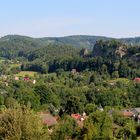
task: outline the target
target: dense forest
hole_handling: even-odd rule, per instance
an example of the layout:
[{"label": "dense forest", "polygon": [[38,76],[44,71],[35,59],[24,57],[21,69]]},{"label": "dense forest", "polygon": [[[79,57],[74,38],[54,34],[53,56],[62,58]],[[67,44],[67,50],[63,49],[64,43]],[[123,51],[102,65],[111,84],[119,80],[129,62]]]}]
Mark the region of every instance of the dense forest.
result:
[{"label": "dense forest", "polygon": [[[120,40],[102,37],[86,37],[82,36],[58,38],[46,38],[34,39],[29,37],[17,36],[7,36],[0,39],[0,121],[0,140],[50,140],[48,139],[55,140],[96,140],[103,139],[107,140],[112,139],[128,139],[136,140],[140,135],[140,118],[138,109],[140,108],[140,66],[139,62],[140,58],[140,52],[139,39],[120,39]],[[46,121],[42,124],[42,113],[45,117],[49,115],[55,120],[55,124],[50,125],[51,121]],[[90,41],[90,44],[86,45],[86,41]]]}]

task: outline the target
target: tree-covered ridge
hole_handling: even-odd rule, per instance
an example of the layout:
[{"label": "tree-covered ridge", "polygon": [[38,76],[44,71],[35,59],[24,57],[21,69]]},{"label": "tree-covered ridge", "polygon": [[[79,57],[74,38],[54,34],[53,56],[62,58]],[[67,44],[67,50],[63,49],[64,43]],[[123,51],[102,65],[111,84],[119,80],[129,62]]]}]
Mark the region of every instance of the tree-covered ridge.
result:
[{"label": "tree-covered ridge", "polygon": [[[102,37],[98,36],[73,36],[54,38],[34,38],[23,36],[13,35],[10,35],[0,38],[0,57],[5,57],[11,59],[19,56],[20,57],[27,57],[27,55],[35,51],[37,51],[43,48],[48,48],[48,46],[72,46],[76,48],[87,48],[91,50],[92,50],[94,46],[97,46],[97,42],[101,41],[99,40],[108,41],[113,39],[113,38]],[[128,39],[114,39],[116,40],[121,41],[126,44],[128,44],[134,47],[135,45],[139,45],[139,38],[132,38]],[[52,50],[55,51],[55,50],[56,49]],[[135,42],[136,40],[136,44]]]},{"label": "tree-covered ridge", "polygon": [[73,46],[77,48],[87,48],[92,49],[96,42],[96,41],[103,40],[107,41],[108,40],[112,40],[112,39],[120,41],[126,44],[133,45],[131,46],[140,45],[140,39],[139,37],[133,38],[126,38],[118,39],[106,37],[100,36],[95,36],[77,35],[73,36],[59,37],[51,37],[37,38],[33,38],[24,36],[14,35],[8,35],[1,38],[0,39],[0,46],[1,48],[3,44],[4,46],[2,47],[11,47],[16,46],[16,49],[24,47],[28,47],[28,49],[33,47],[37,47],[46,46],[50,44],[57,45],[66,45]]},{"label": "tree-covered ridge", "polygon": [[6,36],[8,37],[1,38],[0,43],[0,57],[4,57],[9,59],[13,59],[19,57],[23,57],[27,59],[29,60],[27,61],[32,61],[36,59],[41,57],[41,59],[44,57],[46,57],[46,60],[54,59],[60,56],[66,56],[68,57],[73,55],[77,53],[78,49],[75,48],[71,46],[65,45],[54,45],[46,43],[45,43],[39,39],[35,39],[27,37],[15,36]]}]

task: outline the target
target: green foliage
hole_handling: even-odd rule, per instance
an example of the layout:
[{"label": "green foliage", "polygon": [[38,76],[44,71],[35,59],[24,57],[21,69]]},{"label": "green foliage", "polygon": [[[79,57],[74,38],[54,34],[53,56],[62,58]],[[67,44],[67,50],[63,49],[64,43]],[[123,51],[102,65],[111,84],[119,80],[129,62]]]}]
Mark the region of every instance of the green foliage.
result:
[{"label": "green foliage", "polygon": [[111,117],[105,112],[100,112],[98,111],[90,115],[90,117],[94,126],[97,128],[97,133],[96,138],[112,139],[113,137],[113,130],[112,132],[113,128],[113,122]]},{"label": "green foliage", "polygon": [[43,84],[44,85],[39,85],[35,87],[35,91],[36,95],[39,95],[40,96],[40,100],[41,104],[50,104],[50,103],[54,105],[55,107],[59,107],[60,105],[59,99],[58,98],[56,94],[55,93],[54,94],[52,90],[45,85]]},{"label": "green foliage", "polygon": [[119,139],[124,138],[129,139],[133,139],[135,140],[136,138],[136,132],[135,128],[136,128],[134,120],[132,120],[129,118],[127,118],[121,115],[119,112],[115,111],[113,114],[114,123],[117,124],[117,127],[115,131],[114,132],[114,136]]},{"label": "green foliage", "polygon": [[65,116],[61,122],[56,126],[53,133],[52,134],[52,140],[60,140],[69,139],[73,138],[76,134],[78,127],[75,121],[75,120],[68,116]]},{"label": "green foliage", "polygon": [[112,74],[112,78],[119,78],[119,72],[118,71],[114,71]]},{"label": "green foliage", "polygon": [[97,128],[95,128],[95,126],[93,124],[91,119],[89,119],[85,121],[84,124],[83,129],[82,127],[81,135],[79,139],[84,140],[91,140],[96,138],[97,134]]},{"label": "green foliage", "polygon": [[94,112],[97,108],[98,107],[94,104],[89,103],[91,104],[86,104],[85,109],[85,111],[87,114],[88,115]]},{"label": "green foliage", "polygon": [[45,130],[40,120],[34,113],[34,112],[27,107],[18,105],[16,108],[12,108],[6,109],[2,112],[0,119],[0,139],[11,140],[28,140],[26,139],[35,140],[42,140],[49,139],[48,133],[46,128]]},{"label": "green foliage", "polygon": [[[124,118],[120,113],[116,112],[116,108],[125,108],[140,107],[140,84],[133,81],[134,77],[140,77],[139,55],[140,51],[139,47],[130,48],[133,46],[127,46],[120,42],[116,41],[101,41],[93,42],[95,45],[92,52],[85,57],[85,56],[79,54],[80,49],[75,48],[68,45],[60,45],[67,43],[68,40],[64,38],[59,38],[62,42],[60,43],[58,38],[58,44],[49,44],[47,38],[41,39],[34,39],[26,37],[12,36],[8,36],[8,37],[0,39],[0,56],[7,58],[0,61],[0,106],[2,106],[0,117],[0,139],[20,139],[48,139],[48,135],[43,131],[47,131],[42,124],[33,111],[48,111],[54,115],[60,114],[58,125],[51,129],[55,130],[51,134],[52,139],[78,139],[82,140],[99,139],[135,139],[136,137],[135,123],[132,119]],[[84,110],[88,116],[84,122],[82,122],[83,127],[80,128],[77,124],[77,121],[73,120],[70,116],[62,117],[69,114],[78,113],[82,114]],[[22,107],[23,103],[25,105],[30,105],[31,109]],[[75,39],[85,41],[80,35]],[[30,77],[30,81],[24,81],[24,77]],[[103,107],[104,111],[98,111],[100,105]],[[14,80],[15,76],[19,76],[19,80]],[[31,83],[35,78],[36,84]],[[69,40],[75,40],[72,36]],[[89,36],[88,40],[93,40]],[[19,102],[22,106],[17,106]],[[21,70],[30,70],[25,72]],[[57,39],[51,39],[52,41]]]},{"label": "green foliage", "polygon": [[0,105],[3,105],[4,103],[4,98],[1,94],[0,96]]},{"label": "green foliage", "polygon": [[75,96],[70,96],[68,100],[67,101],[65,108],[65,112],[69,114],[78,113],[82,113],[83,109],[83,104],[80,103],[80,98]]}]

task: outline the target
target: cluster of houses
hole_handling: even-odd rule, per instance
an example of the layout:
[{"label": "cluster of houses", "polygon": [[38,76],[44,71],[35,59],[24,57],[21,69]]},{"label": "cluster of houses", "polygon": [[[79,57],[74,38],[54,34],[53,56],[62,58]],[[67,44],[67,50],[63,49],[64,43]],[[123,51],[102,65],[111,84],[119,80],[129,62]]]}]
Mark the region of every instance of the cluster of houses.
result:
[{"label": "cluster of houses", "polygon": [[[59,116],[54,116],[52,115],[48,112],[41,112],[37,115],[39,115],[41,119],[43,124],[48,126],[48,130],[50,134],[53,132],[53,126],[55,126],[58,122],[60,118]],[[71,118],[73,118],[76,122],[78,125],[78,126],[82,128],[83,127],[83,123],[84,121],[87,117],[86,113],[81,114],[83,115],[77,114],[71,114]]]},{"label": "cluster of houses", "polygon": [[5,84],[7,87],[9,82],[8,82],[11,78],[13,80],[14,79],[16,81],[20,81],[21,80],[27,82],[29,82],[33,84],[36,84],[37,81],[34,79],[32,79],[28,77],[20,77],[16,76],[14,77],[10,77],[5,75],[1,75],[0,78],[1,76],[1,82]]},{"label": "cluster of houses", "polygon": [[[36,80],[35,79],[33,80],[28,77],[25,77],[21,79],[27,82],[30,82],[34,84],[36,84]],[[13,79],[16,81],[19,81],[20,79],[21,78],[17,76]]]},{"label": "cluster of houses", "polygon": [[[39,115],[41,119],[43,124],[48,126],[48,130],[50,134],[53,132],[53,125],[54,127],[57,123],[58,125],[58,121],[60,120],[60,117],[58,116],[54,116],[52,115],[48,112],[43,112],[39,113]],[[125,109],[120,111],[120,113],[122,116],[130,118],[135,120],[138,124],[139,126],[140,122],[140,108],[132,108],[130,109]],[[82,128],[84,123],[84,122],[88,117],[85,112],[82,114],[78,114],[80,113],[74,114],[69,115],[74,119],[80,128]],[[102,106],[100,106],[96,109],[102,112],[104,109],[103,110]],[[112,114],[113,112],[113,110],[111,110],[107,113]]]},{"label": "cluster of houses", "polygon": [[[29,82],[35,85],[36,84],[36,80],[35,79],[31,79],[28,77],[21,78],[16,76],[15,78],[14,76],[14,80],[17,81],[22,80],[26,82]],[[5,85],[5,86],[9,86],[9,85],[8,82],[9,84],[8,80],[9,82],[8,77],[5,76],[1,82],[2,83],[6,84]]]},{"label": "cluster of houses", "polygon": [[[59,117],[58,116],[54,116],[52,115],[48,112],[40,112],[39,115],[41,117],[43,124],[49,126],[47,127],[51,127],[57,124],[59,119]],[[120,111],[121,114],[125,117],[129,117],[134,119],[137,120],[138,124],[140,124],[140,108],[132,108],[130,109],[125,109]],[[88,117],[84,111],[82,115],[78,113],[76,114],[72,114],[70,115],[72,119],[73,117],[74,121],[75,119],[77,123],[81,128],[83,125],[84,119],[85,121]],[[101,106],[97,108],[98,110],[102,112],[104,110]],[[110,114],[110,112],[112,113],[113,111],[109,111]]]},{"label": "cluster of houses", "polygon": [[126,109],[121,111],[121,113],[123,116],[132,118],[136,120],[139,125],[140,123],[140,108],[133,108],[129,109]]},{"label": "cluster of houses", "polygon": [[[43,124],[48,126],[50,132],[52,132],[52,126],[56,125],[58,122],[60,118],[59,116],[54,116],[51,114],[49,114],[51,113],[47,111],[45,112],[39,112],[38,115],[39,115],[41,119]],[[82,128],[83,126],[84,121],[89,117],[87,115],[84,111],[82,114],[76,113],[78,114],[71,114],[70,117],[74,119],[78,125],[78,126]],[[102,112],[104,110],[101,105],[96,109]]]}]

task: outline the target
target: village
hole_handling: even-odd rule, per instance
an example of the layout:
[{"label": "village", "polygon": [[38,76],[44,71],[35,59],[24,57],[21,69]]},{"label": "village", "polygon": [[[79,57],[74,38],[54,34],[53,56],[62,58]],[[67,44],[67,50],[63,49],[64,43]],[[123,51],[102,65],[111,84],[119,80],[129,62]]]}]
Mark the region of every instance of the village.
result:
[{"label": "village", "polygon": [[[52,105],[53,111],[50,111],[49,107],[48,109],[48,106],[42,110],[36,112],[37,116],[41,119],[42,124],[48,128],[49,135],[52,135],[54,131],[56,126],[62,121],[62,115],[65,115],[69,117],[75,121],[77,125],[80,129],[83,129],[84,125],[84,124],[89,118],[90,114],[86,113],[88,112],[85,108],[83,112],[79,112],[71,113],[66,114],[64,109],[60,111],[60,108],[54,107],[54,105]],[[43,79],[44,78],[43,83],[47,85],[51,87],[52,86],[54,81],[50,81],[55,79],[57,84],[57,82],[59,83],[58,78],[59,77],[61,77],[57,74],[53,73],[44,74],[40,74],[36,72],[30,71],[22,71],[20,70],[15,73],[9,75],[7,74],[1,73],[0,78],[0,82],[1,84],[6,86],[7,88],[11,86],[11,83],[23,83],[24,86],[30,86],[33,88],[37,86],[39,84],[38,83],[42,82],[42,79],[40,79],[40,75]],[[99,111],[100,113],[105,112],[112,118],[113,117],[113,113],[117,111],[117,113],[124,117],[127,121],[128,118],[133,121],[138,125],[140,125],[140,108],[138,107],[132,108],[134,107],[129,107],[121,108],[117,109],[112,107],[111,108],[106,110],[106,107],[102,107],[102,105],[98,105],[98,106],[92,108],[91,106],[90,111],[90,112],[94,113]],[[116,87],[117,83],[121,81],[121,82],[126,84],[131,83],[140,85],[140,78],[138,77],[133,79],[120,78],[116,78],[109,80],[105,81],[110,88],[112,88]],[[73,69],[69,72],[67,72],[67,75],[71,76],[73,79],[80,78],[77,80],[84,78],[85,76],[84,74],[80,72],[76,69]],[[13,68],[13,66],[14,65],[15,67],[14,66],[15,69],[19,69],[21,65],[20,62],[16,62],[15,65],[14,62],[9,62],[8,65]],[[101,88],[97,86],[97,89],[96,89],[98,93],[102,92],[102,90]],[[138,126],[137,131],[137,135],[139,136],[140,134],[140,130]],[[4,95],[6,93],[2,91],[0,95]],[[115,124],[114,129],[119,126],[116,126]],[[84,72],[88,74],[91,72]],[[49,106],[51,106],[51,103],[49,103]],[[66,82],[66,80],[64,84],[65,86]],[[85,89],[86,86],[83,85]],[[45,76],[47,80],[45,80]],[[64,77],[65,80],[67,79]]]},{"label": "village", "polygon": [[[53,130],[53,128],[58,122],[59,124],[60,118],[60,116],[54,116],[48,112],[40,112],[38,113],[40,117],[42,120],[42,122],[43,124],[48,126],[48,129],[50,133],[51,134]],[[133,120],[135,120],[135,121],[137,124],[138,126],[140,123],[140,108],[131,108],[127,109],[123,109],[119,111],[119,114],[125,117],[125,118],[129,118]],[[86,113],[84,111],[82,115],[78,113],[77,114],[73,114],[69,115],[72,116],[70,117],[74,119],[80,128],[82,128],[84,124],[84,122],[87,118],[88,120],[88,117]],[[117,110],[111,109],[113,110],[109,110],[108,113],[110,115],[112,115],[113,112]],[[97,110],[101,111],[101,112],[105,110],[100,106],[100,107],[97,108]],[[140,136],[140,130],[138,127],[137,132]],[[94,113],[94,110],[93,111]]]}]

